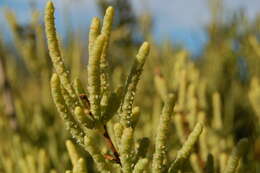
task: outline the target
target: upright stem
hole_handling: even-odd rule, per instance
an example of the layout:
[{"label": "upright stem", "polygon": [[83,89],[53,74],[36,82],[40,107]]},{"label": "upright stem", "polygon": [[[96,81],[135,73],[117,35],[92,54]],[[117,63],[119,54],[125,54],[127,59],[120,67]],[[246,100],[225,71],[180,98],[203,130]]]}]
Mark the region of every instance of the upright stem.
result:
[{"label": "upright stem", "polygon": [[16,131],[18,130],[18,126],[17,122],[15,109],[14,106],[14,102],[13,98],[12,89],[10,84],[6,75],[5,64],[4,58],[0,55],[0,86],[3,90],[3,100],[5,104],[5,113],[10,119],[10,125],[12,129]]}]

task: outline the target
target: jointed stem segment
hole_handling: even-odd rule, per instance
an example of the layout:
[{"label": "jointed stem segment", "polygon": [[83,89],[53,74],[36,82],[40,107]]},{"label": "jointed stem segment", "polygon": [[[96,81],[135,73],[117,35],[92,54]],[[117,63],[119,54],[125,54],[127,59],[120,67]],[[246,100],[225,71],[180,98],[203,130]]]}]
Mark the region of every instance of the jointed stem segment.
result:
[{"label": "jointed stem segment", "polygon": [[[124,173],[138,173],[145,172],[151,168],[153,173],[160,173],[164,172],[173,173],[178,173],[186,162],[190,160],[192,169],[196,172],[207,172],[214,171],[213,157],[208,153],[208,144],[206,140],[207,133],[207,127],[204,134],[199,138],[203,130],[206,117],[205,112],[197,110],[198,106],[205,108],[205,84],[198,84],[197,78],[188,79],[187,70],[182,68],[185,64],[185,56],[181,54],[182,59],[180,64],[176,63],[176,76],[181,74],[182,78],[178,81],[176,81],[179,94],[178,98],[172,94],[168,94],[168,88],[164,79],[159,73],[155,77],[155,82],[158,84],[157,89],[161,97],[156,108],[160,111],[161,99],[165,102],[160,118],[155,141],[155,149],[150,166],[148,156],[146,159],[149,143],[148,138],[142,138],[137,141],[139,145],[135,146],[134,133],[143,110],[139,107],[134,105],[137,87],[144,67],[145,62],[150,50],[150,45],[146,41],[142,44],[135,58],[125,84],[126,85],[115,91],[111,90],[108,69],[108,49],[114,11],[112,7],[107,8],[102,27],[98,18],[93,18],[89,33],[89,59],[87,68],[88,72],[87,78],[88,82],[86,92],[79,79],[74,80],[73,86],[70,80],[69,73],[65,66],[60,50],[55,27],[54,16],[54,7],[52,2],[48,2],[46,7],[45,16],[45,25],[49,51],[55,71],[52,76],[50,84],[53,99],[59,113],[71,135],[85,150],[89,152],[93,159],[99,172],[109,173],[114,171],[114,169]],[[180,142],[183,144],[175,159],[169,165],[167,152],[168,140],[170,135],[169,130],[171,124],[172,116],[174,116],[174,122]],[[248,143],[247,139],[242,139],[233,151],[226,167],[222,166],[223,173],[234,173],[238,165],[239,161],[244,154]],[[76,149],[71,142],[66,142],[73,165],[73,173],[86,173],[85,161],[76,153]],[[220,96],[216,93],[213,97],[214,106],[213,127],[218,130],[222,128],[222,120],[220,116]],[[92,136],[97,134],[101,136],[104,140],[109,153],[105,154],[101,153],[101,149],[95,143],[97,136]],[[109,135],[107,122],[112,119],[116,114],[118,117],[112,120],[119,121],[112,124],[114,128],[114,135]],[[199,150],[204,150],[192,153],[194,147],[199,140],[200,145]],[[201,164],[201,160],[205,161],[208,156],[205,170]],[[201,87],[201,92],[196,94],[197,88]],[[188,124],[186,130],[184,126],[184,120]],[[187,111],[190,116],[188,119],[186,116]],[[186,136],[191,130],[191,132],[186,140]],[[201,97],[198,101],[197,97]]]}]

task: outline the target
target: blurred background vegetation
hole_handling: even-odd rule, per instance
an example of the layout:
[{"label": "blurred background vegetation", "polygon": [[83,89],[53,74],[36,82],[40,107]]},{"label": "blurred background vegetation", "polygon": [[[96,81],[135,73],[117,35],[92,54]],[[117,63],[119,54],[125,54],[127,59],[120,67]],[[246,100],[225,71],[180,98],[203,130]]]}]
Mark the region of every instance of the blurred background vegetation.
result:
[{"label": "blurred background vegetation", "polygon": [[[241,172],[260,172],[260,50],[260,15],[249,19],[245,10],[242,9],[226,13],[224,0],[209,0],[204,2],[210,11],[210,21],[203,26],[203,34],[205,38],[202,47],[198,46],[199,42],[194,42],[196,49],[195,53],[184,45],[158,35],[153,35],[157,17],[148,10],[134,10],[132,0],[95,0],[95,5],[99,16],[103,16],[105,9],[111,4],[116,10],[109,50],[109,61],[112,87],[116,88],[125,81],[127,73],[138,48],[143,40],[150,42],[152,47],[138,90],[136,105],[140,106],[142,116],[137,127],[139,133],[135,134],[137,138],[145,137],[154,138],[153,130],[157,123],[164,97],[164,92],[175,91],[185,95],[183,100],[179,101],[183,107],[178,107],[178,113],[185,117],[193,113],[197,114],[201,112],[205,113],[210,132],[209,141],[213,141],[210,151],[219,155],[229,153],[233,146],[240,138],[247,137],[251,141],[249,154],[245,159],[246,167]],[[5,18],[1,25],[0,38],[0,92],[1,96],[0,105],[0,172],[8,173],[19,172],[63,172],[72,167],[65,146],[65,141],[70,138],[59,117],[50,95],[49,81],[52,69],[46,43],[43,24],[43,9],[39,9],[37,1],[30,0],[25,12],[30,16],[24,23],[19,20],[24,16],[17,16],[16,11],[3,5],[0,10],[1,16]],[[73,13],[69,10],[77,0],[64,1],[64,7],[57,17],[58,27],[61,34],[60,39],[62,44],[61,49],[68,68],[71,69],[71,78],[78,77],[85,82],[87,58],[87,42],[88,29],[89,19],[94,16],[88,13],[72,17]],[[171,135],[169,158],[173,158],[176,151],[182,142],[180,136],[176,136],[174,124]],[[93,165],[90,156],[86,153],[82,152],[88,164],[88,171],[93,171]],[[188,92],[194,87],[196,92],[192,99]],[[217,115],[220,115],[220,123],[215,124]],[[140,1],[141,5],[150,1]],[[149,147],[150,151],[154,147],[152,143]],[[73,23],[73,18],[80,22]],[[215,147],[214,142],[220,145]],[[190,104],[196,107],[190,108]],[[60,10],[58,5],[56,10]],[[187,126],[184,121],[183,125]]]}]

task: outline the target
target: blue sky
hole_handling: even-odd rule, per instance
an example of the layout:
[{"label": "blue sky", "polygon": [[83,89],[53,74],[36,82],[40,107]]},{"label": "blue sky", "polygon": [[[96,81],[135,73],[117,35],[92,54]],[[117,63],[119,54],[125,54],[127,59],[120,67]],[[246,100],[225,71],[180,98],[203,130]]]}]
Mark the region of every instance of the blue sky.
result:
[{"label": "blue sky", "polygon": [[[176,43],[184,44],[188,49],[196,53],[203,45],[206,40],[206,37],[203,31],[204,26],[210,21],[210,12],[208,6],[208,0],[131,0],[133,7],[137,14],[139,14],[143,11],[149,11],[154,18],[154,34],[156,39],[166,38],[171,40]],[[94,0],[53,0],[57,9],[56,16],[58,24],[58,29],[61,33],[64,26],[71,26],[75,29],[87,29],[91,19],[93,16],[98,15],[96,6]],[[15,11],[18,17],[19,21],[24,22],[28,21],[30,15],[28,3],[30,1],[37,2],[37,7],[42,14],[46,0],[0,0],[0,22],[1,30],[4,30],[7,36],[9,35],[6,33],[7,27],[3,15],[3,9],[7,7]],[[260,0],[224,0],[225,8],[228,11],[233,11],[240,8],[244,8],[251,19],[255,17],[260,11]]]}]

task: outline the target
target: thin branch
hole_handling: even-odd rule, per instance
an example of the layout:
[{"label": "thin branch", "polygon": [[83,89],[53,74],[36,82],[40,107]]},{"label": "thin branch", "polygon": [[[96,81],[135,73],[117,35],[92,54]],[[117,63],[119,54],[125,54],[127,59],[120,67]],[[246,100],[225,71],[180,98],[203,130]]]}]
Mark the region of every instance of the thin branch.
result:
[{"label": "thin branch", "polygon": [[108,133],[106,125],[104,125],[104,133],[103,135],[106,141],[107,145],[111,150],[113,152],[113,156],[112,157],[109,155],[105,155],[105,158],[109,160],[112,160],[121,165],[120,157],[118,152],[115,147]]}]

